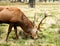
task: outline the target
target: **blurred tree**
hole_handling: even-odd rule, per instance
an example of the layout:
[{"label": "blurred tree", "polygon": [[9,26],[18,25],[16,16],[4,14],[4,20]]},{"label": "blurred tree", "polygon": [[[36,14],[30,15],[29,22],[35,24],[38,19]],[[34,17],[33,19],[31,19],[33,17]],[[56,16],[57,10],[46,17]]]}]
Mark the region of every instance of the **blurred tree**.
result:
[{"label": "blurred tree", "polygon": [[55,0],[52,1],[54,2]]},{"label": "blurred tree", "polygon": [[38,0],[41,2],[46,2],[48,0]]},{"label": "blurred tree", "polygon": [[35,6],[35,0],[29,0],[29,6],[32,8],[36,7]]},{"label": "blurred tree", "polygon": [[15,1],[16,3],[16,0]]},{"label": "blurred tree", "polygon": [[46,2],[47,0],[44,1]]},{"label": "blurred tree", "polygon": [[15,2],[18,0],[9,0],[14,3]]},{"label": "blurred tree", "polygon": [[17,0],[20,2],[21,2],[21,0]]},{"label": "blurred tree", "polygon": [[25,0],[22,1],[25,2]]},{"label": "blurred tree", "polygon": [[41,0],[43,2],[46,0]]}]

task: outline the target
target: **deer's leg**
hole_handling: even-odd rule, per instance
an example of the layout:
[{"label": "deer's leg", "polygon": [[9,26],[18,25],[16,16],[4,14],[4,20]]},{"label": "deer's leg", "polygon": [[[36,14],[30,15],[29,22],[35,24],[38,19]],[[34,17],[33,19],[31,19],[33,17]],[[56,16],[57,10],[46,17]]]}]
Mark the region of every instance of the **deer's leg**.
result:
[{"label": "deer's leg", "polygon": [[17,26],[14,26],[14,30],[16,35],[16,39],[18,39],[17,28]]},{"label": "deer's leg", "polygon": [[11,31],[13,25],[11,24],[10,23],[8,30],[7,36],[6,39],[7,42],[8,38],[8,37]]}]

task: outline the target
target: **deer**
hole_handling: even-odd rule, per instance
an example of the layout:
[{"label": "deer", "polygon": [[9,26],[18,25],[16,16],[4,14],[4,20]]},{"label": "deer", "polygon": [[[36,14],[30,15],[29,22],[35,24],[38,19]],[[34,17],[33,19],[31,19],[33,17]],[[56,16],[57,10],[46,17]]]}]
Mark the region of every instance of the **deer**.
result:
[{"label": "deer", "polygon": [[14,30],[16,37],[17,40],[19,38],[17,32],[17,26],[20,26],[23,30],[25,36],[28,36],[29,35],[34,39],[38,38],[37,33],[37,32],[40,28],[40,24],[41,25],[43,20],[48,16],[45,15],[44,17],[40,22],[37,27],[36,27],[32,21],[27,18],[29,17],[26,17],[26,16],[19,8],[15,7],[7,7],[4,6],[0,7],[0,25],[1,23],[5,23],[9,24],[8,30],[6,38],[6,42],[7,41],[10,33],[11,33],[12,29],[13,26],[14,28]]}]

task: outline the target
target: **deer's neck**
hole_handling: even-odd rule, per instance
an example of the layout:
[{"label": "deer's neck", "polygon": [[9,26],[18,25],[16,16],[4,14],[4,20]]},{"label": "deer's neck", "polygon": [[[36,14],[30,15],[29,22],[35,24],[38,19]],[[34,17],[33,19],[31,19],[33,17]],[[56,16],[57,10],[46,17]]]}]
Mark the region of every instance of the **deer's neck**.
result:
[{"label": "deer's neck", "polygon": [[28,32],[28,30],[33,28],[33,23],[23,14],[21,18],[22,22],[20,22],[20,25],[22,29],[26,32]]}]

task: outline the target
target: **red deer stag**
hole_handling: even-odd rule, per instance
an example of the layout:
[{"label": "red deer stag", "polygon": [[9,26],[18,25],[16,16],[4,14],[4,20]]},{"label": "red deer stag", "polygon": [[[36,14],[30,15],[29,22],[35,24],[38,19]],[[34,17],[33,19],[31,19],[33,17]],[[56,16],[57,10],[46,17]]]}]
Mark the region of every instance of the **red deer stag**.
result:
[{"label": "red deer stag", "polygon": [[[42,20],[40,23],[37,29],[32,22],[27,18],[21,10],[15,7],[0,7],[0,23],[5,23],[9,24],[9,27],[6,39],[6,42],[11,31],[12,27],[14,27],[14,30],[16,35],[16,39],[18,39],[17,30],[17,26],[20,26],[23,30],[25,35],[31,35],[33,39],[36,39],[37,37],[37,30],[39,29],[40,25],[42,22]],[[45,16],[44,18],[46,18]]]}]

